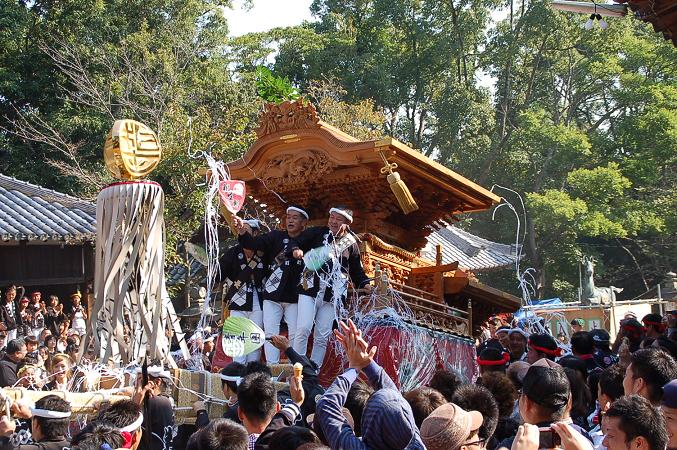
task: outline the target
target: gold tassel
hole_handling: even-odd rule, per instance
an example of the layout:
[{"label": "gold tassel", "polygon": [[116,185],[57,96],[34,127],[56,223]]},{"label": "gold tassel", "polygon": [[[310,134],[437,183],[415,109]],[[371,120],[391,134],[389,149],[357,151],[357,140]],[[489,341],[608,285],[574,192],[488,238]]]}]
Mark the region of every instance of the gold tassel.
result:
[{"label": "gold tassel", "polygon": [[380,170],[382,174],[387,174],[387,180],[391,189],[397,200],[400,207],[406,215],[419,209],[417,204],[410,191],[398,172],[392,171],[398,167],[397,163],[389,163],[382,151],[380,154],[385,164],[385,166]]}]

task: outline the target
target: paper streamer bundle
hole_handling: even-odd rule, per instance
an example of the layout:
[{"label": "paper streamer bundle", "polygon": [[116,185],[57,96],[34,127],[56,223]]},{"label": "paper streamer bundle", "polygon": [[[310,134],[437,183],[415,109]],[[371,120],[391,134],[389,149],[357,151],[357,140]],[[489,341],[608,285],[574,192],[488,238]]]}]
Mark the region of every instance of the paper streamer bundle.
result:
[{"label": "paper streamer bundle", "polygon": [[[92,336],[96,353],[105,361],[112,356],[121,358],[118,362],[125,365],[133,361],[139,361],[145,357],[167,362],[174,367],[174,363],[169,353],[169,343],[165,335],[165,329],[168,324],[173,327],[181,343],[183,337],[165,288],[164,269],[165,255],[164,194],[159,184],[145,181],[113,183],[102,190],[97,197],[97,225],[95,285],[95,300],[92,312],[92,325],[87,333],[87,339]],[[187,356],[187,348],[183,343],[183,350]]]}]

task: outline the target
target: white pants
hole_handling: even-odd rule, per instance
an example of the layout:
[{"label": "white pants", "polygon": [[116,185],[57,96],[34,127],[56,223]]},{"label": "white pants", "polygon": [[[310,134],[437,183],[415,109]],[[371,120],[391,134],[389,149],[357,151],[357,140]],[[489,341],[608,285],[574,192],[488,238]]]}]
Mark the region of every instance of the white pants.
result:
[{"label": "white pants", "polygon": [[320,367],[323,362],[326,350],[327,343],[332,330],[332,325],[335,318],[335,309],[332,303],[323,301],[324,293],[324,289],[321,289],[316,298],[305,295],[299,295],[297,329],[296,335],[293,345],[295,351],[302,355],[306,355],[308,339],[314,323],[315,327],[313,337],[313,347],[310,359]]},{"label": "white pants", "polygon": [[[230,315],[236,317],[243,317],[249,319],[259,327],[263,327],[263,313],[260,307],[258,298],[256,292],[254,292],[253,299],[253,304],[252,311],[231,311]],[[248,354],[232,359],[236,362],[244,364],[251,361],[260,361],[261,350],[259,349]]]},{"label": "white pants", "polygon": [[[297,325],[297,303],[279,303],[267,300],[263,301],[263,319],[264,329],[266,337],[270,337],[279,334],[280,328],[280,323],[283,316],[288,328],[288,338],[290,343],[293,343],[295,338]],[[264,345],[267,363],[271,364],[275,364],[279,363],[280,357],[280,351],[267,341]]]}]

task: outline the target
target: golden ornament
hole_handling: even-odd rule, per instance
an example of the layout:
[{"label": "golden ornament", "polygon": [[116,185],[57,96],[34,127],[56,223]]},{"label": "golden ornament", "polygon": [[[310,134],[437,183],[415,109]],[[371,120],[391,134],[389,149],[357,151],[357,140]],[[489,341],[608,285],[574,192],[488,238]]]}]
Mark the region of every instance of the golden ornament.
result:
[{"label": "golden ornament", "polygon": [[159,163],[161,158],[161,149],[159,141],[155,133],[148,126],[133,120],[116,120],[106,139],[104,147],[104,157],[107,168],[115,177],[130,180],[141,178],[151,173]]}]

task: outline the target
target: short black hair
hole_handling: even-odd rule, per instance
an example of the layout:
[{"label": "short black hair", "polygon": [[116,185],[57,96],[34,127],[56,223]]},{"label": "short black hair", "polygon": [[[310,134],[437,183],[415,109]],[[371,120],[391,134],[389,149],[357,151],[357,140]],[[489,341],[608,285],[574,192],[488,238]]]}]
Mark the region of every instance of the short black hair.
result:
[{"label": "short black hair", "polygon": [[[62,418],[50,418],[35,416],[34,417],[46,439],[55,439],[62,438],[67,432],[70,421],[70,417]],[[51,411],[64,412],[71,412],[71,407],[70,403],[56,395],[48,395],[36,401],[35,408]]]},{"label": "short black hair", "polygon": [[673,358],[668,353],[661,349],[653,348],[646,348],[635,351],[631,356],[631,364],[628,369],[632,372],[633,378],[642,378],[647,385],[649,400],[653,403],[659,403],[663,396],[663,391],[662,387],[670,381],[677,378],[677,364]]},{"label": "short black hair", "polygon": [[416,425],[420,428],[424,419],[430,415],[433,411],[447,402],[446,398],[438,391],[429,387],[421,387],[408,392],[403,395],[411,407]]},{"label": "short black hair", "polygon": [[[243,364],[236,362],[232,362],[222,369],[220,373],[226,376],[240,377],[244,376],[244,370],[245,366]],[[227,385],[233,392],[237,392],[237,382],[224,380],[222,378],[222,386]]]},{"label": "short black hair", "polygon": [[605,369],[600,373],[598,383],[600,392],[608,397],[613,401],[623,396],[624,394],[623,381],[625,370],[621,365],[615,364]]},{"label": "short black hair", "polygon": [[24,339],[25,344],[29,344],[36,345],[38,344],[38,341],[36,337],[29,335],[30,336],[25,336]]},{"label": "short black hair", "polygon": [[25,347],[25,341],[21,338],[17,338],[9,341],[6,346],[6,354],[10,355],[20,351]]},{"label": "short black hair", "polygon": [[270,439],[269,450],[295,450],[302,445],[306,443],[321,443],[320,439],[313,431],[308,428],[299,426],[287,426],[279,429],[273,433]]},{"label": "short black hair", "polygon": [[141,413],[141,406],[137,403],[131,400],[121,400],[112,404],[98,413],[97,420],[108,423],[117,428],[121,428],[126,427],[134,423],[139,417]]},{"label": "short black hair", "polygon": [[[201,436],[201,434],[204,428],[200,428],[188,437],[186,444],[185,450],[199,450],[199,440]],[[173,444],[176,445],[176,442]]]},{"label": "short black hair", "polygon": [[71,448],[79,450],[101,450],[102,444],[108,444],[113,449],[117,449],[123,446],[125,441],[123,437],[116,427],[108,423],[95,421],[90,423],[86,426],[76,435],[71,439]]},{"label": "short black hair", "polygon": [[552,421],[561,420],[564,416],[570,393],[570,388],[569,381],[563,368],[559,366],[555,367],[532,366],[528,370],[523,380],[522,387],[522,391],[537,407],[542,416],[546,416]]},{"label": "short black hair", "polygon": [[587,378],[588,374],[588,370],[586,362],[582,359],[577,356],[572,355],[568,355],[561,358],[557,361],[562,367],[566,368],[570,368],[578,371],[583,377],[583,378]]},{"label": "short black hair", "polygon": [[244,371],[244,376],[255,373],[263,373],[271,377],[272,375],[272,371],[270,367],[266,364],[259,361],[251,361],[246,364]]},{"label": "short black hair", "polygon": [[513,383],[506,374],[493,372],[495,373],[486,373],[478,381],[481,385],[488,389],[492,394],[497,404],[500,418],[509,418],[514,412],[515,401],[517,398],[517,391]]},{"label": "short black hair", "polygon": [[462,380],[459,375],[452,371],[442,369],[435,372],[429,384],[429,386],[437,390],[450,402],[456,389],[462,384]]},{"label": "short black hair", "polygon": [[274,415],[277,402],[277,393],[274,384],[268,374],[257,372],[244,377],[238,387],[237,393],[239,408],[248,419],[261,422],[268,421]]},{"label": "short black hair", "polygon": [[654,346],[658,345],[657,346],[665,351],[670,354],[673,358],[677,358],[677,343],[670,339],[664,336],[659,336],[654,342]]},{"label": "short black hair", "polygon": [[357,436],[361,436],[361,424],[363,411],[368,400],[374,391],[372,387],[361,381],[353,383],[348,393],[344,406],[349,410],[354,422],[354,431]]},{"label": "short black hair", "polygon": [[580,331],[574,333],[571,337],[570,341],[573,352],[577,354],[590,354],[594,353],[594,341],[592,336],[589,332],[585,331]]},{"label": "short black hair", "polygon": [[637,437],[642,437],[647,440],[650,450],[663,450],[667,447],[668,440],[667,427],[663,416],[659,410],[653,407],[651,403],[646,399],[638,395],[630,395],[621,397],[614,402],[606,413],[606,417],[618,417],[620,420],[619,428],[625,432],[626,436],[626,443]]},{"label": "short black hair", "polygon": [[327,446],[321,443],[304,443],[297,448],[297,450],[332,450]]},{"label": "short black hair", "polygon": [[494,433],[498,424],[499,414],[498,405],[491,392],[484,386],[473,384],[467,384],[459,387],[454,394],[453,399],[453,403],[468,411],[474,410],[480,412],[483,417],[483,421],[478,431],[479,438],[485,440],[485,442],[490,440]]},{"label": "short black hair", "polygon": [[206,427],[201,430],[197,439],[197,445],[200,450],[248,450],[248,433],[244,427],[228,419],[220,418],[211,421]]}]

